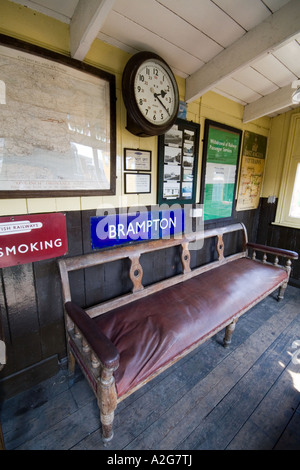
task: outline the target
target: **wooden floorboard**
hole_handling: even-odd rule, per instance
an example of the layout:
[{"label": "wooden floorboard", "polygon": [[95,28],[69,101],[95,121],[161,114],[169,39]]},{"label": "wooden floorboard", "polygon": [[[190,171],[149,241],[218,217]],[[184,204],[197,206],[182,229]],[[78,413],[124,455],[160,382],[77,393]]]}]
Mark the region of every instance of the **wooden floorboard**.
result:
[{"label": "wooden floorboard", "polygon": [[74,384],[70,387],[64,367],[53,377],[1,404],[0,416],[6,449],[55,450],[97,450],[192,450],[300,450],[300,353],[295,341],[300,339],[300,290],[289,286],[284,300],[278,304],[273,294],[252,309],[238,321],[230,348],[224,348],[221,344],[223,333],[217,335],[131,396],[118,405],[115,417],[113,441],[104,447],[101,439],[99,414],[95,398],[78,369]]}]

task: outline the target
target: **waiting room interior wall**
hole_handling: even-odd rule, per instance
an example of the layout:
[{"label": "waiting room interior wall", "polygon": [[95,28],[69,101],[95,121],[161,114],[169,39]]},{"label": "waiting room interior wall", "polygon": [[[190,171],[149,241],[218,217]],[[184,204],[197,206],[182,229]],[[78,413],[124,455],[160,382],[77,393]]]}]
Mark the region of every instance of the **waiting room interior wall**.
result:
[{"label": "waiting room interior wall", "polygon": [[[82,210],[86,210],[109,207],[149,206],[157,203],[157,137],[139,138],[129,133],[126,129],[126,112],[121,93],[121,85],[122,73],[130,54],[96,39],[84,61],[90,64],[116,75],[116,91],[117,101],[116,105],[117,117],[116,121],[117,131],[117,167],[116,196],[89,197],[39,198],[0,200],[0,215],[12,215],[30,213]],[[68,25],[22,6],[12,3],[7,0],[1,0],[0,9],[0,33],[46,48],[65,55],[69,55]],[[210,119],[244,130],[248,130],[269,137],[271,118],[261,118],[251,123],[242,124],[243,106],[239,104],[213,92],[210,92],[187,106],[187,119],[201,124],[197,186],[197,202],[199,202],[202,146],[205,119]],[[152,151],[152,186],[150,194],[136,195],[124,195],[123,165],[123,156],[124,148],[139,148]],[[181,100],[184,100],[185,90],[185,80],[176,76]]]}]

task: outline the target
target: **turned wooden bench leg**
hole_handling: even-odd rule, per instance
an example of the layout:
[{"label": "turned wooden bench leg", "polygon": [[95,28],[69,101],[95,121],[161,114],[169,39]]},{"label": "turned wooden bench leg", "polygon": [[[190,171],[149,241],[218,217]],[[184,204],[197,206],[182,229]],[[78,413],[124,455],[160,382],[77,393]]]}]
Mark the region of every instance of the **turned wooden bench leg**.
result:
[{"label": "turned wooden bench leg", "polygon": [[68,364],[68,382],[69,386],[72,386],[74,382],[75,372],[76,360],[69,346],[68,349],[67,354]]},{"label": "turned wooden bench leg", "polygon": [[280,286],[279,289],[278,295],[277,298],[278,301],[282,300],[284,297],[285,291],[287,287],[288,283],[286,282]]},{"label": "turned wooden bench leg", "polygon": [[69,348],[68,355],[68,371],[69,377],[72,377],[74,375],[76,362],[75,358],[73,354]]},{"label": "turned wooden bench leg", "polygon": [[224,347],[228,347],[230,345],[232,337],[232,335],[235,329],[237,320],[233,320],[230,324],[226,326],[225,331],[225,335],[223,341],[223,343]]},{"label": "turned wooden bench leg", "polygon": [[292,263],[290,259],[289,258],[286,262],[285,270],[287,271],[287,276],[288,274],[286,281],[280,286],[277,299],[279,301],[283,299],[285,291],[288,285],[290,275],[291,271],[291,265]]},{"label": "turned wooden bench leg", "polygon": [[112,439],[114,434],[113,431],[114,412],[113,412],[109,414],[104,414],[100,412],[100,417],[102,428],[102,439],[104,444],[108,443]]},{"label": "turned wooden bench leg", "polygon": [[100,393],[98,397],[98,404],[100,411],[100,418],[102,426],[102,437],[104,444],[110,441],[113,437],[113,429],[114,411],[117,405],[117,395],[115,387],[115,383],[113,375],[113,370],[103,368],[101,373],[100,384]]}]

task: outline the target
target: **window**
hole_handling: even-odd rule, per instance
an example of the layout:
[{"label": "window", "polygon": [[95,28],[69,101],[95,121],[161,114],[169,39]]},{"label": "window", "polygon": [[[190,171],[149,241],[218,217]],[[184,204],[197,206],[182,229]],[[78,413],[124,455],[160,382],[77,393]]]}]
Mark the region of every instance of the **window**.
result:
[{"label": "window", "polygon": [[277,224],[295,228],[300,228],[300,114],[296,114],[292,116],[288,143],[285,161],[283,169],[281,185],[275,222]]}]

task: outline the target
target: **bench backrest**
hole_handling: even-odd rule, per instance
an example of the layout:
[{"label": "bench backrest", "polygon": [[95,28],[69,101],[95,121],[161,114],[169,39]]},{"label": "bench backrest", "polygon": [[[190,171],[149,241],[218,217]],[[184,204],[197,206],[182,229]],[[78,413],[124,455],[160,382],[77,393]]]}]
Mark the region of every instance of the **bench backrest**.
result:
[{"label": "bench backrest", "polygon": [[[129,276],[132,282],[132,288],[131,292],[109,300],[89,308],[85,311],[92,317],[96,316],[135,300],[195,276],[203,272],[214,268],[221,264],[246,256],[247,233],[244,224],[238,223],[224,227],[211,229],[201,232],[195,232],[179,237],[167,239],[161,239],[138,243],[133,245],[123,246],[102,251],[98,251],[68,258],[62,258],[58,261],[62,285],[63,299],[64,303],[71,300],[71,293],[69,275],[70,272],[126,258],[130,259],[130,265]],[[140,258],[142,254],[148,253],[172,247],[181,245],[181,253],[182,273],[155,283],[146,287],[143,286],[143,269],[140,262]],[[191,256],[190,251],[197,243],[201,246],[201,241],[211,237],[216,237],[216,250],[218,255],[218,259],[207,264],[191,270],[190,262]],[[225,257],[223,235],[227,233],[235,232],[242,231],[243,235],[243,250]]]}]

